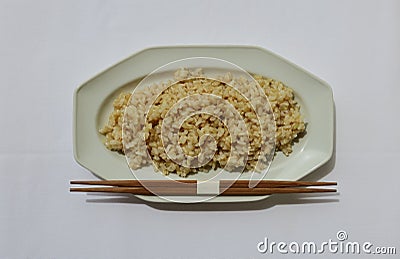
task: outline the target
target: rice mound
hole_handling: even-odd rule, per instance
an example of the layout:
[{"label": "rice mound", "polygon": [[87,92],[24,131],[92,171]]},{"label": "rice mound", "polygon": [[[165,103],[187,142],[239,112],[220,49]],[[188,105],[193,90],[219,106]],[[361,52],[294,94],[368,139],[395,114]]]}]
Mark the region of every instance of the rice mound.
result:
[{"label": "rice mound", "polygon": [[[228,171],[242,170],[251,171],[260,171],[268,167],[273,152],[281,151],[286,155],[291,154],[293,142],[305,129],[305,124],[300,113],[300,107],[295,100],[292,89],[275,80],[257,75],[253,76],[264,92],[251,91],[250,82],[242,78],[233,78],[229,73],[216,80],[202,77],[202,70],[190,71],[182,68],[175,73],[175,82],[165,82],[135,91],[132,98],[132,93],[121,93],[113,102],[114,109],[109,118],[108,122],[99,132],[105,136],[105,146],[110,150],[124,153],[127,157],[130,168],[136,169],[149,165],[152,161],[156,169],[164,174],[175,173],[182,177],[202,171],[219,168],[223,168]],[[260,96],[265,94],[268,98],[271,108],[264,104]],[[179,126],[170,126],[180,117],[185,118]],[[191,98],[189,102],[176,104],[186,98]],[[240,120],[233,116],[235,112],[241,116]],[[197,109],[201,109],[203,113],[193,113]],[[222,108],[221,103],[227,105]],[[230,112],[229,104],[232,108]]]}]

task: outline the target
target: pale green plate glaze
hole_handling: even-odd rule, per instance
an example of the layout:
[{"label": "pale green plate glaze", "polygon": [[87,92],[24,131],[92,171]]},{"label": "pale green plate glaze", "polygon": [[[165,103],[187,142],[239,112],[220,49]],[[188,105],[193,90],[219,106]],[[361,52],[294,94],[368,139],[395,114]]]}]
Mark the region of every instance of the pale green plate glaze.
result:
[{"label": "pale green plate glaze", "polygon": [[[233,63],[250,72],[273,78],[282,82],[294,89],[296,98],[301,106],[301,111],[307,123],[307,134],[295,144],[293,153],[288,157],[278,153],[274,160],[267,175],[267,179],[282,179],[297,180],[307,175],[327,162],[333,154],[334,138],[334,106],[332,90],[327,83],[281,57],[262,48],[251,46],[215,46],[176,46],[154,47],[143,50],[131,56],[97,75],[76,89],[74,96],[74,156],[76,161],[97,176],[104,179],[134,179],[128,167],[124,156],[107,150],[102,143],[102,137],[97,130],[105,123],[112,108],[112,100],[122,91],[131,91],[140,81],[143,77],[157,68],[175,60],[192,57],[210,57],[219,58]],[[206,202],[245,202],[263,199],[269,196],[218,196]],[[153,202],[167,202],[162,198],[150,196],[137,196],[142,199]],[[152,171],[151,167],[143,170]]]}]

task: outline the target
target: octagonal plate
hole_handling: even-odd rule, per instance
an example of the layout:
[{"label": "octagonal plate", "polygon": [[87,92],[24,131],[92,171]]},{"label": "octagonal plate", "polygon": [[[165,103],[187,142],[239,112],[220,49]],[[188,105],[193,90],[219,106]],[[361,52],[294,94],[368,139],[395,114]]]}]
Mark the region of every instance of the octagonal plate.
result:
[{"label": "octagonal plate", "polygon": [[[275,157],[265,179],[280,179],[297,180],[307,175],[324,164],[331,158],[333,151],[334,129],[334,107],[332,90],[328,84],[281,57],[262,48],[251,46],[167,46],[148,48],[133,55],[102,72],[77,88],[74,94],[74,157],[78,163],[100,178],[105,179],[134,179],[123,155],[107,150],[103,144],[103,137],[98,133],[98,129],[105,124],[112,109],[112,101],[121,91],[132,91],[142,78],[157,68],[175,60],[192,57],[210,57],[222,59],[233,63],[252,73],[263,75],[283,82],[294,90],[295,98],[301,106],[301,111],[307,123],[307,134],[294,145],[292,154],[288,157],[280,153]],[[218,196],[207,202],[243,202],[263,199],[269,196]],[[166,200],[152,196],[139,196],[138,197],[147,201],[156,202],[166,202]]]}]

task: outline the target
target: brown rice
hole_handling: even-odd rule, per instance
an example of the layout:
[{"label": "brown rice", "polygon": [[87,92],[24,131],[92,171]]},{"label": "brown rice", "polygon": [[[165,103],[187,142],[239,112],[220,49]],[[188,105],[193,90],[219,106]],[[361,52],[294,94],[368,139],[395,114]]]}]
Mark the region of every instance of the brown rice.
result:
[{"label": "brown rice", "polygon": [[[273,144],[275,144],[275,151],[282,151],[286,156],[291,153],[294,140],[305,131],[305,124],[300,113],[300,107],[294,97],[293,90],[282,83],[272,79],[256,75],[254,77],[268,98],[276,122],[272,125],[271,120],[265,119],[260,124],[254,111],[243,96],[233,88],[223,82],[232,81],[231,74],[224,75],[222,81],[204,78],[193,78],[193,76],[201,76],[201,71],[190,71],[182,68],[175,75],[175,79],[180,80],[164,90],[165,86],[163,83],[149,87],[146,91],[141,90],[135,91],[135,97],[128,103],[132,93],[121,93],[113,102],[114,109],[110,116],[107,124],[99,132],[105,136],[105,146],[110,150],[125,153],[128,159],[129,165],[134,170],[149,164],[149,155],[157,169],[165,174],[176,173],[181,176],[217,168],[225,168],[231,170],[241,167],[247,170],[261,170],[267,166],[268,162],[265,157],[273,150]],[[162,124],[165,117],[177,101],[195,94],[211,94],[221,97],[232,105],[244,119],[244,124],[248,133],[249,149],[247,160],[243,160],[242,156],[238,155],[230,158],[232,143],[241,142],[232,139],[228,124],[222,122],[210,114],[194,114],[184,121],[175,137],[184,154],[189,157],[199,157],[186,163],[177,163],[175,159],[183,156],[177,150],[175,145],[171,145],[165,150],[161,136]],[[204,142],[208,140],[204,135],[211,135],[215,142],[213,148],[202,150]],[[140,114],[146,114],[145,106],[151,99],[154,103],[147,115],[147,121],[141,121]],[[202,97],[197,102],[210,105],[211,101]],[[244,90],[250,82],[237,80]],[[199,158],[201,152],[205,153],[208,157]],[[153,94],[163,92],[155,99]],[[266,133],[266,138],[260,133],[263,129]],[[235,163],[229,165],[228,159],[232,159]],[[215,111],[223,117],[223,111]],[[202,166],[193,166],[198,162]],[[124,111],[126,107],[125,120],[124,124]],[[271,139],[276,141],[270,144]],[[268,110],[262,111],[267,114]],[[145,137],[141,138],[143,132]],[[122,135],[124,130],[124,140]]]}]

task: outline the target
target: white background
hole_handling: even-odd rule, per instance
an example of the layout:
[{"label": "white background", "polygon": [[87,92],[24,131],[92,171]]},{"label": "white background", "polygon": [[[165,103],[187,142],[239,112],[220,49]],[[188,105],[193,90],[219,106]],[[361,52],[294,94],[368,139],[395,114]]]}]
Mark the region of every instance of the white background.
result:
[{"label": "white background", "polygon": [[[397,246],[396,256],[376,256],[376,258],[396,258],[400,253],[400,187],[400,173],[397,163],[400,158],[400,125],[398,113],[400,89],[400,1],[103,1],[1,1],[0,6],[0,244],[0,258],[268,258],[272,255],[257,252],[257,243],[268,237],[270,241],[310,241],[321,242],[336,238],[336,231],[346,230],[350,241],[369,241],[378,246]],[[328,174],[316,176],[325,180],[339,181],[340,194],[331,196],[278,196],[252,204],[210,205],[148,205],[134,199],[107,199],[110,197],[68,193],[70,179],[95,179],[74,161],[72,150],[72,99],[74,89],[92,76],[133,53],[149,46],[177,44],[246,44],[264,47],[290,60],[326,81],[332,86],[336,105],[336,157],[333,170]],[[327,253],[325,257],[337,258],[341,256]]]}]

